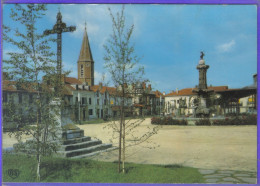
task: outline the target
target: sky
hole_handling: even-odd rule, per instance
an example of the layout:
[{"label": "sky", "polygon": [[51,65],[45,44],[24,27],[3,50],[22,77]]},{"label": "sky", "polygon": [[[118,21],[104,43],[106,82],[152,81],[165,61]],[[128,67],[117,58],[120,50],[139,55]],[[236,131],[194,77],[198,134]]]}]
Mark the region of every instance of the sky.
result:
[{"label": "sky", "polygon": [[[253,76],[257,71],[257,5],[153,5],[125,5],[126,26],[130,27],[134,23],[134,29],[132,40],[135,46],[135,54],[141,58],[140,63],[145,69],[145,78],[149,79],[153,89],[168,93],[175,89],[192,88],[198,84],[198,71],[196,68],[200,59],[200,51],[204,51],[204,55],[205,63],[210,66],[207,73],[207,80],[208,86],[227,86],[230,88],[241,88],[253,84]],[[62,37],[62,62],[64,66],[64,70],[72,70],[70,77],[77,77],[77,62],[79,55],[86,21],[89,40],[95,64],[95,84],[98,84],[104,72],[109,82],[110,78],[108,72],[104,67],[104,61],[103,59],[105,52],[103,45],[106,44],[112,32],[112,22],[107,8],[110,7],[113,13],[121,10],[121,5],[54,4],[49,4],[47,13],[38,24],[39,33],[52,28],[56,21],[56,16],[59,8],[61,12],[63,21],[69,26],[76,26],[76,31],[71,33],[64,33]],[[3,7],[3,23],[13,28],[20,27],[9,18],[10,10],[14,5],[5,4]],[[3,58],[7,58],[6,52],[11,51],[16,51],[17,49],[7,43],[3,42]],[[56,50],[56,45],[52,47]],[[114,84],[110,81],[111,86]]]}]

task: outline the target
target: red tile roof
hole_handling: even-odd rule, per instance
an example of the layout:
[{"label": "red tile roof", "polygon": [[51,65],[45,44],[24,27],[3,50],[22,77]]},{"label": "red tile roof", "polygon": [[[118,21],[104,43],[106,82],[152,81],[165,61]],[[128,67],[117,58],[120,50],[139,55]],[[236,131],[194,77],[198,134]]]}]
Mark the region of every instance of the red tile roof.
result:
[{"label": "red tile roof", "polygon": [[25,83],[21,85],[21,86],[18,90],[17,87],[17,82],[15,81],[3,80],[2,83],[2,90],[5,91],[15,91],[13,92],[17,91],[22,92],[20,91],[33,92],[38,92],[35,90],[36,84],[31,82],[30,84],[30,82],[25,84]]},{"label": "red tile roof", "polygon": [[92,91],[97,92],[98,91],[102,94],[106,92],[107,91],[110,95],[114,95],[118,92],[116,92],[116,88],[114,87],[102,86],[100,89],[100,85],[93,85],[95,86],[91,86],[90,89]]},{"label": "red tile roof", "polygon": [[157,91],[154,91],[156,98],[160,98],[160,96],[164,97],[163,93],[159,92],[161,91],[155,90]]},{"label": "red tile roof", "polygon": [[[178,94],[175,90],[175,92],[168,93],[170,94],[165,95],[166,97],[175,96],[186,96],[191,95],[195,95],[197,94],[191,91],[196,88],[184,88],[186,89],[182,89],[178,91]],[[216,91],[228,90],[228,86],[217,86],[213,87],[208,87],[208,89]]]},{"label": "red tile roof", "polygon": [[9,91],[16,91],[17,90],[15,86],[15,82],[14,81],[4,80],[2,82],[2,90]]},{"label": "red tile roof", "polygon": [[[2,89],[3,91],[20,92],[26,92],[35,93],[37,92],[35,88],[35,83],[26,83],[26,85],[22,85],[20,89],[17,89],[16,82],[16,81],[3,80],[2,83]],[[63,91],[64,94],[67,95],[72,95],[72,92],[71,92],[69,87],[67,87],[71,85],[65,85],[65,89]],[[46,90],[50,92],[52,87],[51,87],[45,84],[42,84],[42,89],[43,87],[46,92]]]},{"label": "red tile roof", "polygon": [[213,87],[209,87],[207,88],[215,91],[221,91],[228,90],[228,86],[217,86]]},{"label": "red tile roof", "polygon": [[79,85],[83,84],[81,81],[76,78],[70,77],[65,77],[64,79],[65,83],[70,84],[79,84]]}]

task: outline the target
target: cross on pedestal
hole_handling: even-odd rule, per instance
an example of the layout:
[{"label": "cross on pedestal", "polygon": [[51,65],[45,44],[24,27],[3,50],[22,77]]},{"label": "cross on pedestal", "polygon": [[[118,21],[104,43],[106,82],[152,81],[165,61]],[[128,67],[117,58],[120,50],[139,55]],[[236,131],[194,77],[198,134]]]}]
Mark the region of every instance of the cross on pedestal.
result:
[{"label": "cross on pedestal", "polygon": [[72,32],[76,30],[76,28],[75,26],[71,26],[67,27],[65,23],[62,22],[62,16],[60,10],[57,15],[57,20],[55,25],[54,25],[52,30],[45,30],[44,33],[46,35],[52,34],[56,34],[57,32],[57,67],[58,81],[61,81],[61,77],[62,69],[61,71],[62,63],[62,33],[65,32]]}]

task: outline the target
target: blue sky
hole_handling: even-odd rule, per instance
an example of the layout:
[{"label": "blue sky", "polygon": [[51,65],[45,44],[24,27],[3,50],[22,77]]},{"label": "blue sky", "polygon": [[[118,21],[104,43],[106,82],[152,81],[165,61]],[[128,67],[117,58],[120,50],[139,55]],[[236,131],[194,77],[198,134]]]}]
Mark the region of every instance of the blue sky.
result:
[{"label": "blue sky", "polygon": [[[195,87],[198,83],[198,73],[196,66],[198,63],[201,49],[205,54],[204,60],[210,67],[207,74],[207,79],[208,85],[219,86],[226,85],[230,88],[238,88],[253,84],[253,76],[257,71],[257,10],[256,5],[125,5],[125,12],[127,25],[135,24],[135,27],[132,40],[135,44],[136,54],[141,58],[140,62],[145,68],[145,77],[151,81],[152,88],[168,93],[172,90]],[[85,20],[87,23],[87,29],[93,56],[95,63],[95,85],[99,82],[102,73],[106,73],[108,78],[107,70],[103,66],[104,46],[111,33],[111,21],[107,7],[110,6],[113,12],[120,11],[122,5],[69,5],[53,4],[47,6],[48,12],[39,24],[39,31],[52,28],[56,21],[56,15],[59,7],[63,17],[63,21],[69,26],[74,24],[77,28],[76,32],[63,34],[62,56],[64,69],[73,70],[70,76],[77,77],[77,62],[79,55],[83,35]],[[3,23],[10,26],[14,26],[9,17],[10,9],[13,5],[6,5],[3,8]],[[17,50],[4,42],[3,49],[3,57],[6,57],[5,52]]]}]

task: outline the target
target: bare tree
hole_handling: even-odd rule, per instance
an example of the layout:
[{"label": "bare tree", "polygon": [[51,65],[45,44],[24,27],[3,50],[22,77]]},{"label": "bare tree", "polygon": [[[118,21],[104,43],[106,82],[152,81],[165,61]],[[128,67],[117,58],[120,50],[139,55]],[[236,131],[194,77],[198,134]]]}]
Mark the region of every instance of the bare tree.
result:
[{"label": "bare tree", "polygon": [[109,81],[106,74],[103,72],[101,76],[100,83],[102,83],[103,86],[108,86],[109,85]]},{"label": "bare tree", "polygon": [[113,14],[110,8],[108,8],[112,21],[112,29],[113,31],[104,47],[106,52],[104,58],[105,62],[105,66],[108,70],[111,76],[112,81],[117,88],[116,96],[121,98],[120,101],[120,113],[119,126],[115,123],[110,125],[113,129],[118,135],[119,146],[118,165],[118,172],[121,172],[121,160],[122,162],[122,168],[123,174],[125,171],[125,165],[126,137],[127,135],[132,136],[132,144],[139,144],[147,140],[151,135],[156,133],[158,131],[154,128],[153,132],[147,133],[142,136],[137,138],[133,136],[133,130],[138,127],[142,123],[143,119],[131,123],[129,119],[126,123],[125,115],[129,99],[133,93],[129,87],[129,86],[138,82],[143,82],[144,68],[138,64],[139,60],[140,60],[136,54],[135,56],[135,50],[133,42],[131,41],[132,35],[134,28],[134,24],[127,28],[125,23],[124,6],[123,6],[121,11],[116,13],[116,15]]},{"label": "bare tree", "polygon": [[[4,107],[9,110],[9,115],[4,115],[4,124],[7,124],[8,121],[17,123],[21,126],[19,130],[15,130],[10,133],[15,135],[20,142],[22,134],[28,134],[32,135],[33,139],[29,144],[32,151],[36,152],[37,164],[37,180],[40,180],[40,174],[41,156],[50,154],[56,150],[57,146],[48,139],[49,135],[55,137],[55,132],[58,124],[51,115],[49,101],[53,96],[53,91],[51,91],[50,86],[39,78],[43,75],[51,77],[50,80],[56,82],[55,69],[56,60],[52,59],[55,55],[49,44],[51,42],[55,42],[55,39],[50,38],[46,38],[44,34],[38,32],[39,20],[45,15],[46,5],[42,4],[30,4],[24,5],[16,4],[11,10],[10,16],[14,22],[16,22],[15,26],[9,27],[6,25],[3,26],[4,30],[3,35],[4,42],[11,44],[16,51],[7,53],[8,58],[3,60],[3,69],[9,73],[13,80],[12,82],[17,88],[18,92],[27,91],[31,98],[31,103],[27,104],[22,104],[16,105],[11,102],[7,103]],[[16,112],[18,108],[22,112]],[[14,27],[19,25],[19,29]]]}]

